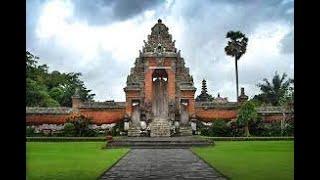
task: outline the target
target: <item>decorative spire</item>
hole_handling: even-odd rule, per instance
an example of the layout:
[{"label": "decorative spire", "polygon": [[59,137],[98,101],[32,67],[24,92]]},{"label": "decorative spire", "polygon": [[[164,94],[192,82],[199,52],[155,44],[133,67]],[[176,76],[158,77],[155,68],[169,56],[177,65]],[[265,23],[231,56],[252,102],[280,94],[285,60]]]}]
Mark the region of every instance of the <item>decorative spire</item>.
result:
[{"label": "decorative spire", "polygon": [[244,96],[245,95],[243,86],[241,89],[241,93],[240,96]]},{"label": "decorative spire", "polygon": [[198,97],[197,95],[196,101],[212,101],[214,98],[213,99],[212,95],[208,94],[207,91],[207,86],[206,81],[204,78],[202,81],[202,90],[200,95]]},{"label": "decorative spire", "polygon": [[248,100],[248,96],[246,95],[245,94],[243,86],[241,89],[241,93],[239,97],[238,98],[238,102],[241,103],[242,103]]},{"label": "decorative spire", "polygon": [[204,78],[202,81],[202,89],[201,93],[203,94],[207,93],[207,88],[206,81]]}]

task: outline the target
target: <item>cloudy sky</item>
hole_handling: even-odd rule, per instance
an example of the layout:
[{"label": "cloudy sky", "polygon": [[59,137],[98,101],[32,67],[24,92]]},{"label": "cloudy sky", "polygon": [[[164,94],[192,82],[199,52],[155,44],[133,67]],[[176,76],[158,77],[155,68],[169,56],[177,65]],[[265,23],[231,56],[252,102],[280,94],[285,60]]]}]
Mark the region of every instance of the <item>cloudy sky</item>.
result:
[{"label": "cloudy sky", "polygon": [[26,28],[27,42],[26,46],[28,51],[40,57],[40,64],[45,63],[50,67],[49,71],[57,70],[63,72],[81,72],[86,86],[96,94],[95,100],[100,101],[110,100],[125,101],[125,95],[123,89],[128,74],[143,45],[143,40],[147,40],[147,35],[151,33],[151,28],[160,17],[176,41],[176,47],[181,50],[181,54],[190,70],[197,88],[196,96],[201,92],[201,82],[204,77],[207,81],[208,91],[216,97],[219,92],[222,97],[227,97],[231,102],[236,100],[234,58],[225,55],[224,48],[227,42],[225,35],[230,30],[239,30],[246,34],[249,40],[246,54],[238,62],[239,74],[239,86],[246,88],[246,94],[252,97],[260,91],[256,86],[263,78],[271,79],[275,72],[286,73],[292,78],[294,71],[293,36],[294,27],[293,22],[293,0],[156,0],[47,0],[27,0],[27,24]]}]

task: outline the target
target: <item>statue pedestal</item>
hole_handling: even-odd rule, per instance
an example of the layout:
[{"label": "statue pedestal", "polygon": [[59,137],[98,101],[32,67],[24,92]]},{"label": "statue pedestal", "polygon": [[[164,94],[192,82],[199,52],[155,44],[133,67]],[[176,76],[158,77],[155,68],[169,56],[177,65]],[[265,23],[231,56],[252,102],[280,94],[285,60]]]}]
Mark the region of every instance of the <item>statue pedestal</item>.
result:
[{"label": "statue pedestal", "polygon": [[141,132],[140,128],[136,127],[130,127],[128,131],[128,136],[131,137],[139,137],[141,133]]},{"label": "statue pedestal", "polygon": [[168,120],[161,118],[154,118],[150,125],[150,136],[153,137],[170,137],[170,122]]}]

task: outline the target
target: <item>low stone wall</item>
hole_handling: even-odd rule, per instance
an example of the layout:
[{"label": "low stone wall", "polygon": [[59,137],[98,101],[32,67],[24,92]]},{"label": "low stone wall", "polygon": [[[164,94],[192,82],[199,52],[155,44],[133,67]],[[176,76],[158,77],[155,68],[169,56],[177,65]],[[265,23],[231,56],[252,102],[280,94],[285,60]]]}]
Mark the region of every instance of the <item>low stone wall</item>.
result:
[{"label": "low stone wall", "polygon": [[294,140],[294,138],[293,136],[271,137],[209,137],[201,136],[202,138],[214,141],[281,141],[281,140],[285,141]]},{"label": "low stone wall", "polygon": [[[196,104],[196,108],[195,110],[197,119],[204,122],[208,122],[220,119],[227,120],[235,120],[237,117],[238,111],[240,107],[239,104],[235,103],[230,103],[220,104],[209,102],[197,102]],[[283,110],[281,107],[273,106],[262,106],[264,107],[260,107],[256,108],[256,109],[258,113],[262,118],[263,122],[268,122],[281,121],[283,118]],[[285,110],[286,115],[293,113],[293,111]]]},{"label": "low stone wall", "polygon": [[101,141],[105,142],[106,141],[106,137],[26,137],[26,141],[29,142],[78,142],[85,141],[94,142]]},{"label": "low stone wall", "polygon": [[[58,131],[62,129],[65,122],[67,118],[71,116],[74,112],[72,108],[64,107],[50,108],[36,107],[26,107],[26,126],[33,126],[37,131],[41,131],[46,129],[50,129],[53,131]],[[92,127],[93,129],[104,130],[109,129],[117,123],[123,121],[125,114],[125,106],[123,104],[115,103],[112,107],[111,105],[107,106],[104,104],[97,104],[89,105],[85,107],[79,108],[77,112],[87,117],[92,118],[93,123]],[[201,104],[197,103],[195,110],[196,118],[201,121],[206,122],[210,122],[217,119],[232,120],[236,120],[239,107],[234,103],[222,104],[203,103]],[[262,120],[266,122],[278,121],[282,120],[283,116],[282,111],[280,107],[260,107],[256,109],[261,116],[262,116]],[[293,112],[286,112],[287,115]]]},{"label": "low stone wall", "polygon": [[26,107],[26,123],[28,126],[35,125],[39,126],[40,125],[50,124],[61,125],[65,123],[67,118],[71,116],[75,113],[79,113],[83,115],[92,119],[93,124],[99,125],[108,124],[113,124],[121,121],[124,117],[125,113],[125,107],[97,108],[81,108],[77,111],[73,111],[72,108],[64,107],[51,108],[39,107]]}]

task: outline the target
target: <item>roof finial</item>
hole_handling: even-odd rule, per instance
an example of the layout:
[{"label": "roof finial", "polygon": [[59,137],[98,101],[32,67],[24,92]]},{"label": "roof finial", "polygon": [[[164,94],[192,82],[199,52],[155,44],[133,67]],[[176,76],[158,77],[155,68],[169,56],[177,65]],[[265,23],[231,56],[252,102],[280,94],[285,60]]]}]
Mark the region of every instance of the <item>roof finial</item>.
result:
[{"label": "roof finial", "polygon": [[159,17],[158,22],[158,23],[162,23],[162,21]]},{"label": "roof finial", "polygon": [[220,98],[220,93],[218,93],[218,98]]}]

